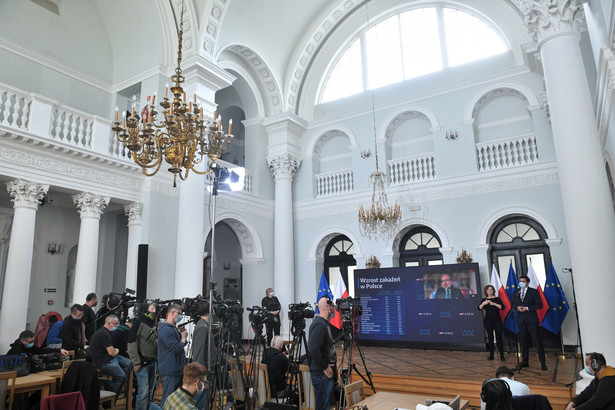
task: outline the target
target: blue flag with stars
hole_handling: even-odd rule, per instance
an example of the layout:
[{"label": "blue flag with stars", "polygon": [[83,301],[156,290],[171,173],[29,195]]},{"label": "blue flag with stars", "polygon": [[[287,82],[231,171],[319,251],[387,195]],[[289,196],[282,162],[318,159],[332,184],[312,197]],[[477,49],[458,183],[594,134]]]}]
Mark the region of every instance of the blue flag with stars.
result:
[{"label": "blue flag with stars", "polygon": [[[320,299],[324,296],[328,296],[329,298],[333,300],[333,295],[329,287],[329,285],[325,276],[324,271],[321,276],[320,283],[318,289],[316,301],[316,305]],[[316,306],[315,311],[315,313],[319,314],[318,306]]]},{"label": "blue flag with stars", "polygon": [[546,314],[541,325],[544,328],[556,335],[559,333],[563,322],[569,309],[567,301],[552,262],[550,262],[545,281],[544,292],[545,297],[549,305],[549,309]]},{"label": "blue flag with stars", "polygon": [[[511,262],[510,266],[505,290],[512,305],[514,306],[514,301],[513,296],[518,287],[519,282]],[[517,312],[513,311],[508,315],[504,321],[505,328],[516,334],[518,333],[517,318]]]}]

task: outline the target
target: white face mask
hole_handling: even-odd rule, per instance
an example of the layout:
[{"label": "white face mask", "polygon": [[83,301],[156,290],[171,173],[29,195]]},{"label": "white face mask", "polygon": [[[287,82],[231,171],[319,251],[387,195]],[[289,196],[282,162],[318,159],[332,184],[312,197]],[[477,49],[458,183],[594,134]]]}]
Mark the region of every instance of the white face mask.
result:
[{"label": "white face mask", "polygon": [[519,288],[521,289],[525,289],[525,282],[519,282]]},{"label": "white face mask", "polygon": [[272,290],[270,293],[269,291],[269,296],[272,297],[274,296],[274,292]]}]

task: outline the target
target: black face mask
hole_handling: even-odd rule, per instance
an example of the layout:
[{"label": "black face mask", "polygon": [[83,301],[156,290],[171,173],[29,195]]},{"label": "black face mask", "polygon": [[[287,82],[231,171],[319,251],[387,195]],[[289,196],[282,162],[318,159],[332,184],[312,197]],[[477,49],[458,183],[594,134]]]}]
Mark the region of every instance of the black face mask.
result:
[{"label": "black face mask", "polygon": [[96,307],[98,303],[99,302],[95,302],[92,307]]}]

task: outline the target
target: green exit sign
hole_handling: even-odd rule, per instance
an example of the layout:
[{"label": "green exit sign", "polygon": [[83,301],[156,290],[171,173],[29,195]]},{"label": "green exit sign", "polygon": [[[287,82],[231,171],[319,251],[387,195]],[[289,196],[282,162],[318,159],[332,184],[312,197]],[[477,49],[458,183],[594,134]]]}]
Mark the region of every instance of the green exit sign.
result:
[{"label": "green exit sign", "polygon": [[44,292],[47,293],[56,293],[56,288],[44,288]]}]

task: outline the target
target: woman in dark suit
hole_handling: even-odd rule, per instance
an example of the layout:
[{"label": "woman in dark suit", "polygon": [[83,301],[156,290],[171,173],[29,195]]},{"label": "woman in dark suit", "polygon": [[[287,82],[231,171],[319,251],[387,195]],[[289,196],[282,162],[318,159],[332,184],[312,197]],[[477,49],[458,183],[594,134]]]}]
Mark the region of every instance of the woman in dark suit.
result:
[{"label": "woman in dark suit", "polygon": [[481,301],[478,307],[478,309],[485,312],[484,319],[484,327],[487,333],[489,355],[488,360],[494,360],[494,331],[501,361],[505,361],[502,333],[503,330],[502,321],[499,311],[504,308],[503,302],[495,294],[495,289],[491,284],[484,287],[485,296]]}]

